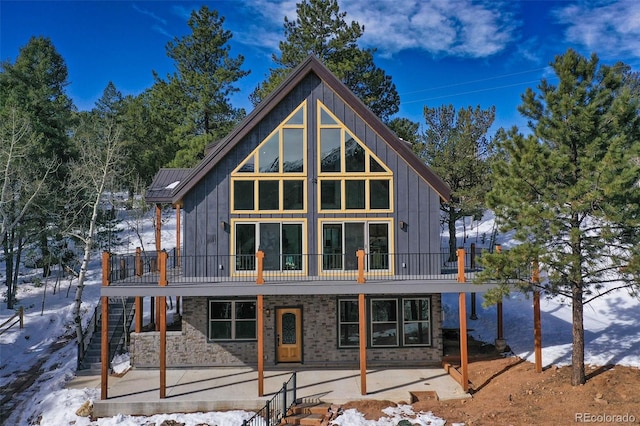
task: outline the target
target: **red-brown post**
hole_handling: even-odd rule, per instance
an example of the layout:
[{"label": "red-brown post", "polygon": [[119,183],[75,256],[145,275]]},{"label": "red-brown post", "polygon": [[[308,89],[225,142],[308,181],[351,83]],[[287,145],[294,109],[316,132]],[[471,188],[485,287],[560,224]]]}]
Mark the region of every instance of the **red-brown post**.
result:
[{"label": "red-brown post", "polygon": [[[534,343],[535,365],[535,372],[542,373],[542,346],[541,325],[540,290],[534,290],[533,295],[534,332]],[[538,262],[536,261],[533,266],[532,280],[536,286],[539,282],[539,271]]]},{"label": "red-brown post", "polygon": [[365,283],[366,281],[364,274],[365,256],[365,251],[362,249],[360,249],[356,251],[358,270],[357,283]]},{"label": "red-brown post", "polygon": [[138,278],[139,277],[143,275],[143,267],[142,256],[142,252],[140,247],[137,247],[135,253],[135,274]]},{"label": "red-brown post", "polygon": [[466,311],[466,293],[459,293],[459,318],[460,328],[459,332],[460,338],[460,351],[461,385],[464,392],[468,392],[469,387],[468,384],[468,357]]},{"label": "red-brown post", "polygon": [[[102,328],[101,331],[101,399],[105,401],[108,397],[108,380],[109,356],[108,323],[108,297],[102,295],[101,317]],[[110,262],[110,253],[106,251],[102,253],[102,286],[109,286]]]},{"label": "red-brown post", "polygon": [[360,369],[361,391],[361,395],[367,395],[366,370],[366,333],[365,300],[365,295],[360,292],[358,301],[359,313],[359,347]]},{"label": "red-brown post", "polygon": [[166,286],[168,282],[167,279],[167,267],[168,253],[164,250],[160,253],[159,258],[159,273],[160,271],[159,284],[161,286]]},{"label": "red-brown post", "polygon": [[257,273],[256,284],[264,284],[263,270],[264,258],[265,254],[262,250],[258,250],[256,254],[257,264]]},{"label": "red-brown post", "polygon": [[260,397],[264,396],[264,300],[263,295],[257,295],[257,312],[258,310],[257,323],[258,332],[257,339],[257,346],[258,354],[257,352],[258,382],[258,396]]},{"label": "red-brown post", "polygon": [[143,316],[143,302],[142,297],[138,296],[136,296],[135,301],[135,332],[139,334],[142,330]]},{"label": "red-brown post", "polygon": [[466,282],[465,271],[465,252],[464,248],[460,248],[458,249],[457,250],[457,259],[458,273],[457,280],[460,284]]}]

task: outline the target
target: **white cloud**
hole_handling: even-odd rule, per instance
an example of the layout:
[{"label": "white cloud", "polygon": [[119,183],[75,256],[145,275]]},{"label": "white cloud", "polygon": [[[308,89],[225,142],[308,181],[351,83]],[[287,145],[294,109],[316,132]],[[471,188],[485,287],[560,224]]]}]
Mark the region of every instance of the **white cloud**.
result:
[{"label": "white cloud", "polygon": [[[493,55],[503,50],[515,38],[514,33],[519,24],[513,21],[507,4],[500,2],[489,2],[485,4],[470,0],[445,1],[441,0],[404,0],[398,1],[376,0],[369,1],[359,0],[339,0],[340,11],[347,13],[346,22],[356,21],[365,26],[365,32],[359,42],[361,46],[376,48],[379,54],[388,57],[405,49],[416,49],[426,51],[437,56],[450,56],[479,58]],[[234,37],[243,43],[267,48],[276,51],[278,41],[283,40],[283,27],[284,15],[293,20],[296,16],[296,0],[275,1],[269,0],[256,0],[242,4],[246,13],[259,16],[260,26],[250,26],[233,29]]]},{"label": "white cloud", "polygon": [[583,46],[602,57],[619,59],[630,56],[640,57],[640,3],[635,0],[602,3],[586,2],[560,8],[555,11],[555,15],[560,23],[566,24],[565,37],[567,42]]},{"label": "white cloud", "polygon": [[347,18],[365,25],[365,32],[362,38],[363,44],[377,48],[382,55],[390,56],[404,49],[416,49],[426,51],[438,56],[450,56],[480,58],[490,56],[503,50],[515,38],[514,33],[519,24],[513,21],[513,17],[505,3],[497,2],[480,3],[469,0],[444,1],[440,0],[421,1],[417,0],[392,2],[381,0],[366,2],[358,0],[342,0],[340,9],[348,12]]},{"label": "white cloud", "polygon": [[154,13],[146,9],[144,9],[140,7],[135,4],[132,5],[133,9],[142,14],[146,15],[150,17],[154,20],[163,25],[167,25],[167,21]]}]

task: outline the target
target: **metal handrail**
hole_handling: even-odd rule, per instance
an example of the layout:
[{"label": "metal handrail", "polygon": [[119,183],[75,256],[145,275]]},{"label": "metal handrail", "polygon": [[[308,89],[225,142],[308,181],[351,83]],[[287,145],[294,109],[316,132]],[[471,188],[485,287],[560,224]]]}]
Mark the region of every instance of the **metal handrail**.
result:
[{"label": "metal handrail", "polygon": [[272,426],[280,424],[281,420],[285,417],[290,409],[297,401],[297,388],[296,373],[295,370],[287,382],[284,382],[281,388],[271,399],[267,401],[264,407],[256,412],[251,418],[243,421],[243,426]]}]

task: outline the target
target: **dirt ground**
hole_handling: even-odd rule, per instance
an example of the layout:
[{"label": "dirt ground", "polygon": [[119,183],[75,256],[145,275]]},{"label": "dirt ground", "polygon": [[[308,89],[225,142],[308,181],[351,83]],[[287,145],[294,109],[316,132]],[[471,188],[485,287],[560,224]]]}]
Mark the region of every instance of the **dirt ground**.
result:
[{"label": "dirt ground", "polygon": [[[440,401],[426,397],[412,403],[414,412],[429,411],[446,420],[448,424],[463,423],[467,426],[484,425],[568,425],[582,422],[600,424],[640,424],[640,369],[618,366],[587,366],[587,384],[575,387],[570,385],[571,367],[549,367],[541,373],[536,373],[533,364],[516,357],[489,356],[485,355],[470,359],[469,375],[472,398],[466,400]],[[353,401],[343,405],[343,409],[356,408],[368,419],[376,420],[385,415],[380,410],[394,404],[388,401]]]}]

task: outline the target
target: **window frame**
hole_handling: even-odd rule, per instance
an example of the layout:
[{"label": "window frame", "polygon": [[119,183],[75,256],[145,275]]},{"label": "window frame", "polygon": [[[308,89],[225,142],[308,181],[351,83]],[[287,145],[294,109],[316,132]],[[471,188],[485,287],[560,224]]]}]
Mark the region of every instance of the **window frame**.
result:
[{"label": "window frame", "polygon": [[[230,253],[232,257],[237,256],[237,225],[254,225],[254,238],[256,253],[261,247],[261,225],[266,224],[279,224],[280,250],[278,256],[280,260],[280,269],[263,269],[264,276],[283,275],[281,274],[294,275],[307,275],[308,268],[307,233],[307,222],[305,218],[258,218],[251,220],[248,218],[232,218],[230,226],[231,231],[230,240]],[[300,249],[301,253],[292,254],[293,256],[300,255],[301,259],[300,269],[291,269],[285,268],[285,262],[283,259],[283,238],[282,233],[284,225],[300,225],[301,233],[301,245]],[[237,269],[236,262],[232,260],[230,263],[231,267],[231,276],[243,276],[256,274],[257,269],[257,261],[254,261],[254,269]],[[265,256],[269,254],[265,252]]]},{"label": "window frame", "polygon": [[[360,140],[318,99],[316,112],[317,116],[316,142],[317,162],[316,166],[317,172],[317,207],[319,213],[334,213],[339,212],[343,213],[362,212],[394,212],[394,179],[392,171]],[[333,129],[340,130],[340,166],[338,171],[322,171],[322,130]],[[346,146],[348,139],[353,139],[358,146],[364,150],[364,171],[347,171]],[[364,181],[364,208],[347,208],[347,181]],[[388,206],[384,208],[373,208],[371,201],[371,181],[388,180]],[[323,181],[339,181],[338,187],[340,191],[340,204],[338,208],[323,208],[323,200],[322,185]],[[333,122],[322,124],[323,113],[327,115]],[[372,170],[372,160],[376,163],[383,171]]]},{"label": "window frame", "polygon": [[[207,298],[207,338],[208,342],[251,342],[256,341],[258,332],[257,323],[258,316],[257,307],[257,300],[250,298],[246,299],[212,298]],[[227,319],[211,319],[211,313],[212,303],[230,303],[231,318]],[[222,323],[223,322],[231,324],[231,338],[216,338],[212,337],[212,332],[211,325],[216,322]],[[236,303],[252,303],[254,306],[255,318],[247,319],[240,319],[236,318]],[[254,337],[248,338],[240,338],[236,337],[237,333],[237,322],[254,322],[255,328]]]},{"label": "window frame", "polygon": [[[394,275],[395,265],[392,259],[394,251],[394,235],[393,218],[320,218],[318,221],[318,254],[319,252],[318,275],[352,274],[356,273],[358,269],[345,269],[346,262],[345,259],[346,253],[344,253],[345,249],[347,236],[345,231],[347,223],[364,223],[364,240],[362,248],[365,250],[365,274],[370,272],[375,274]],[[341,225],[342,263],[341,268],[336,268],[324,269],[324,255],[340,255],[336,253],[325,254],[325,246],[324,235],[325,225]],[[383,224],[387,226],[387,246],[388,252],[381,255],[387,255],[386,268],[373,268],[371,248],[371,225],[376,225]]]},{"label": "window frame", "polygon": [[[379,297],[366,297],[365,302],[366,340],[368,349],[418,348],[423,347],[433,347],[433,326],[432,295],[416,295],[386,296],[382,295]],[[372,315],[372,303],[379,300],[391,300],[395,301],[396,307],[396,345],[373,345],[373,327],[374,323]],[[341,325],[358,325],[359,331],[359,317],[357,321],[342,321],[342,302],[349,302],[354,303],[357,309],[359,301],[357,297],[338,297],[336,300],[336,322],[337,326],[336,331],[336,345],[338,349],[359,349],[359,343],[352,345],[343,345],[341,341]],[[416,344],[406,343],[405,324],[419,322],[427,323],[429,343]],[[428,308],[428,319],[417,321],[406,321],[404,313],[404,303],[408,300],[417,300],[426,301]],[[375,323],[393,323],[393,321],[379,321]]]},{"label": "window frame", "polygon": [[[235,214],[253,214],[257,213],[272,214],[306,213],[308,204],[308,186],[307,179],[309,166],[308,162],[307,101],[305,100],[286,117],[270,134],[266,136],[250,154],[246,156],[230,174],[230,213]],[[285,135],[289,129],[299,129],[302,133],[302,171],[288,172],[284,170],[285,148]],[[275,137],[278,141],[278,171],[260,172],[260,164],[261,149]],[[278,181],[278,207],[274,209],[260,209],[260,182]],[[285,181],[299,181],[302,185],[301,209],[287,209],[284,203],[284,195]],[[253,209],[236,209],[236,197],[235,182],[253,182]],[[301,111],[302,123],[287,123]],[[254,167],[252,172],[241,171],[248,162]]]}]

